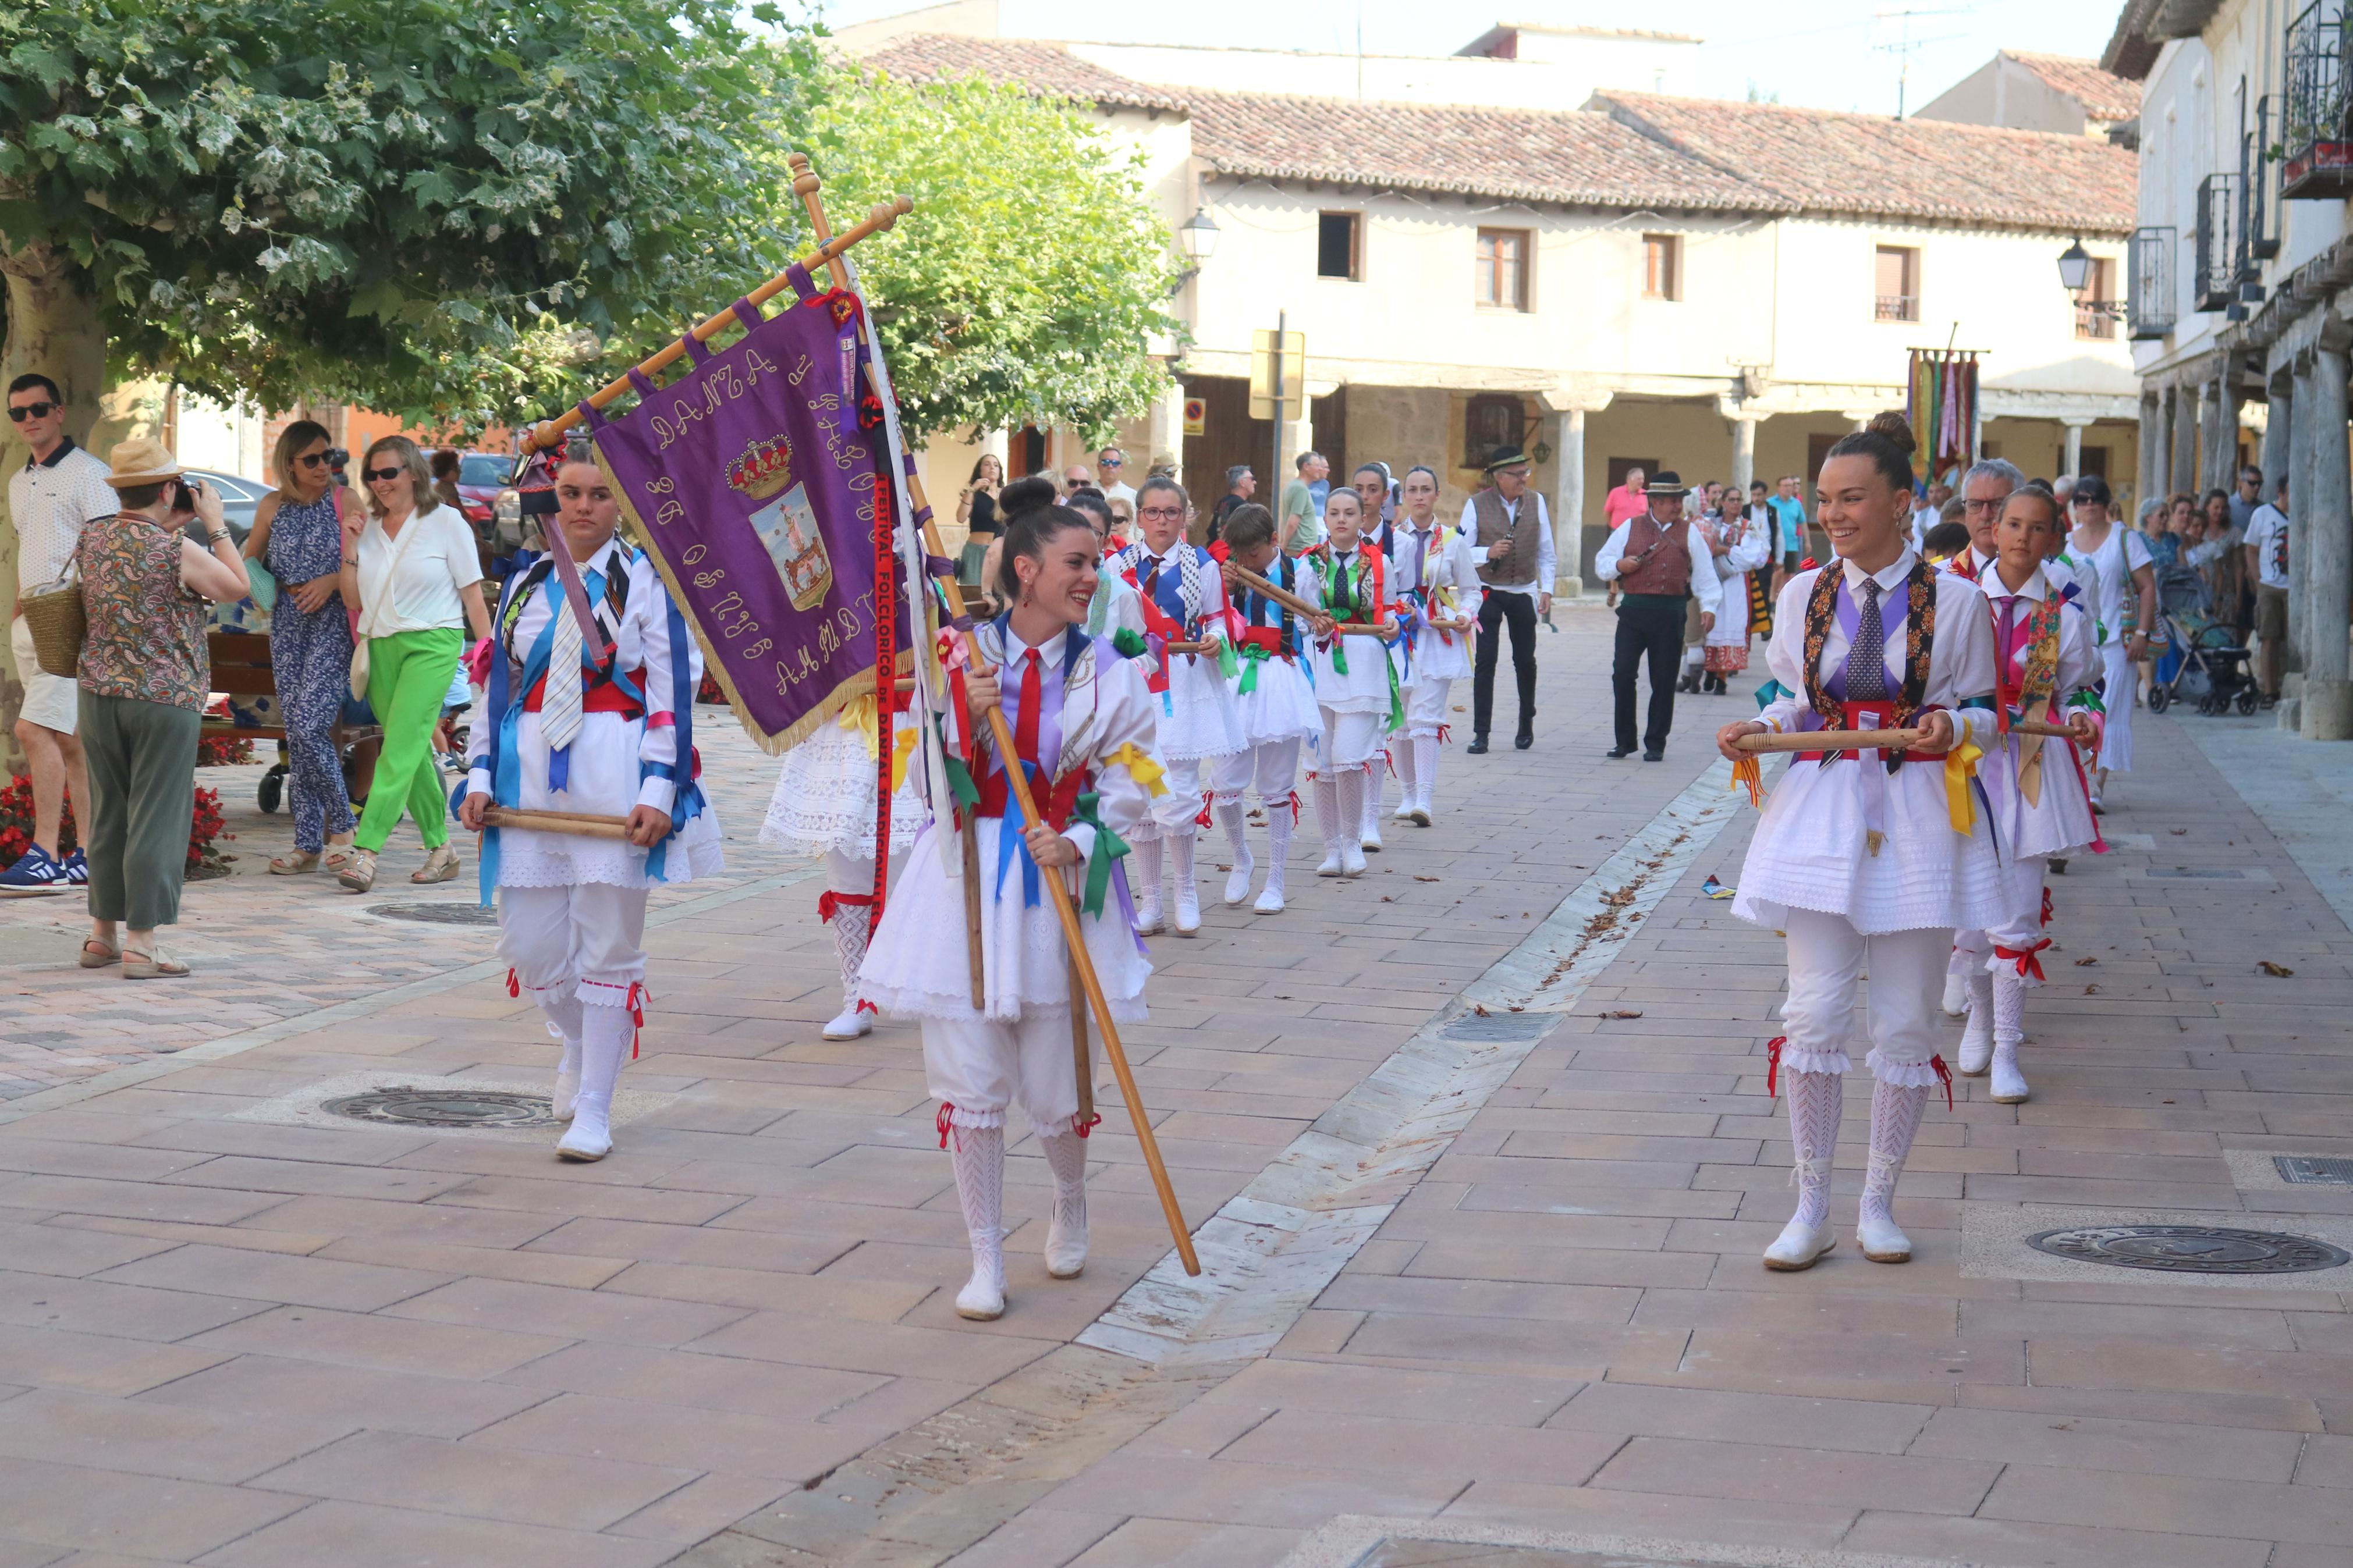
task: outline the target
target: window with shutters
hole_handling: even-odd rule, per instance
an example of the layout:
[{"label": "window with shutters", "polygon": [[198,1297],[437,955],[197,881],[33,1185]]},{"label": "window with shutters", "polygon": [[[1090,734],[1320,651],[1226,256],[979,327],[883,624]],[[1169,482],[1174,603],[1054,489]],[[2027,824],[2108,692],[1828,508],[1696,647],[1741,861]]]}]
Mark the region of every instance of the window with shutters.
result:
[{"label": "window with shutters", "polygon": [[1481,228],[1477,235],[1476,303],[1482,307],[1523,311],[1528,309],[1527,259],[1532,248],[1528,230]]},{"label": "window with shutters", "polygon": [[1884,321],[1915,322],[1921,320],[1919,288],[1919,252],[1915,248],[1883,246],[1876,248],[1876,271],[1874,320]]},{"label": "window with shutters", "polygon": [[1682,299],[1680,237],[1672,235],[1648,234],[1643,237],[1643,272],[1642,297],[1650,299],[1675,300]]}]

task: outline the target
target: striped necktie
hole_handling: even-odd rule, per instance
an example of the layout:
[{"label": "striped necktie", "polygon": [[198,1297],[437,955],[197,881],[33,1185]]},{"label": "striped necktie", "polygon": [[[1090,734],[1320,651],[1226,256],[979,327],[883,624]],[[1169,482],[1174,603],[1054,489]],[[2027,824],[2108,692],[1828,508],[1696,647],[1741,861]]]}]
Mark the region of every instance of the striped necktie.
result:
[{"label": "striped necktie", "polygon": [[583,638],[578,620],[553,573],[543,585],[554,617],[554,636],[541,714],[541,732],[551,751],[563,751],[575,738],[583,723],[584,698],[581,676]]}]

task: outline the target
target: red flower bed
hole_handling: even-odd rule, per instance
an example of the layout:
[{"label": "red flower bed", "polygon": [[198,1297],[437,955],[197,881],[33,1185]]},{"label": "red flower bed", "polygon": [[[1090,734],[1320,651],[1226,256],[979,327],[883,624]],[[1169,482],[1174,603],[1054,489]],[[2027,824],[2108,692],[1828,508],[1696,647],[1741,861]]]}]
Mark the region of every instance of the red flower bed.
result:
[{"label": "red flower bed", "polygon": [[226,735],[201,737],[197,756],[198,767],[243,764],[254,760],[253,742],[250,739]]},{"label": "red flower bed", "polygon": [[[224,836],[225,823],[217,790],[195,788],[190,837],[184,870],[190,877],[210,868],[215,875],[226,873],[226,858],[212,846]],[[33,844],[34,805],[29,778],[16,774],[0,792],[0,867],[14,863]],[[71,800],[64,806],[58,848],[60,858],[70,854],[79,843]]]}]

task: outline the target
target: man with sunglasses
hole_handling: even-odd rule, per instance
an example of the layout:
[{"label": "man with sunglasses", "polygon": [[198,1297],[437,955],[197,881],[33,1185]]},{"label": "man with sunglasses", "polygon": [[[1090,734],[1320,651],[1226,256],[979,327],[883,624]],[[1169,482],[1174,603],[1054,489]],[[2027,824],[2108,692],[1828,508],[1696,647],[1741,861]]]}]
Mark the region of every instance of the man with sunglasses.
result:
[{"label": "man with sunglasses", "polygon": [[54,380],[37,373],[18,376],[9,385],[6,399],[12,432],[31,448],[29,458],[9,478],[9,510],[18,536],[16,596],[11,617],[11,647],[24,694],[14,733],[27,756],[35,809],[34,842],[0,877],[0,898],[51,895],[87,886],[88,875],[82,850],[58,857],[62,809],[69,797],[82,816],[81,827],[87,833],[88,773],[77,732],[78,682],[41,671],[20,605],[25,595],[57,584],[64,575],[86,523],[121,511],[106,465],[65,434],[65,402]]},{"label": "man with sunglasses", "polygon": [[1124,451],[1117,447],[1107,447],[1098,452],[1097,469],[1100,486],[1107,500],[1125,500],[1132,507],[1135,504],[1137,492],[1134,487],[1124,482]]}]

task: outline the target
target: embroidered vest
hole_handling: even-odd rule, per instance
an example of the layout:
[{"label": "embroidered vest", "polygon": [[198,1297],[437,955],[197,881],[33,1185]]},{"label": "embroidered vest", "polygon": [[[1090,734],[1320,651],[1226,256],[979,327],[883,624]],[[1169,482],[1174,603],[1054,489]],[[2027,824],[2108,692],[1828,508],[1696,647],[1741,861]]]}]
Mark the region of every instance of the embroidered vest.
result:
[{"label": "embroidered vest", "polygon": [[1472,502],[1480,545],[1490,547],[1489,558],[1475,567],[1482,583],[1492,586],[1515,588],[1525,585],[1536,574],[1538,531],[1535,515],[1536,503],[1533,494],[1524,491],[1514,512],[1509,512],[1499,492],[1492,488],[1475,493]]},{"label": "embroidered vest", "polygon": [[[1912,726],[1922,704],[1933,651],[1936,616],[1935,569],[1918,558],[1905,579],[1905,643],[1904,674],[1889,727]],[[1807,599],[1802,657],[1806,698],[1824,730],[1845,729],[1844,702],[1830,693],[1820,669],[1831,626],[1839,617],[1839,605],[1845,581],[1844,567],[1835,561],[1819,571]]]},{"label": "embroidered vest", "polygon": [[[1622,593],[1680,597],[1689,595],[1693,563],[1689,552],[1687,525],[1681,523],[1666,529],[1646,511],[1629,521],[1619,584]],[[1623,564],[1630,560],[1637,563],[1630,567]]]}]

